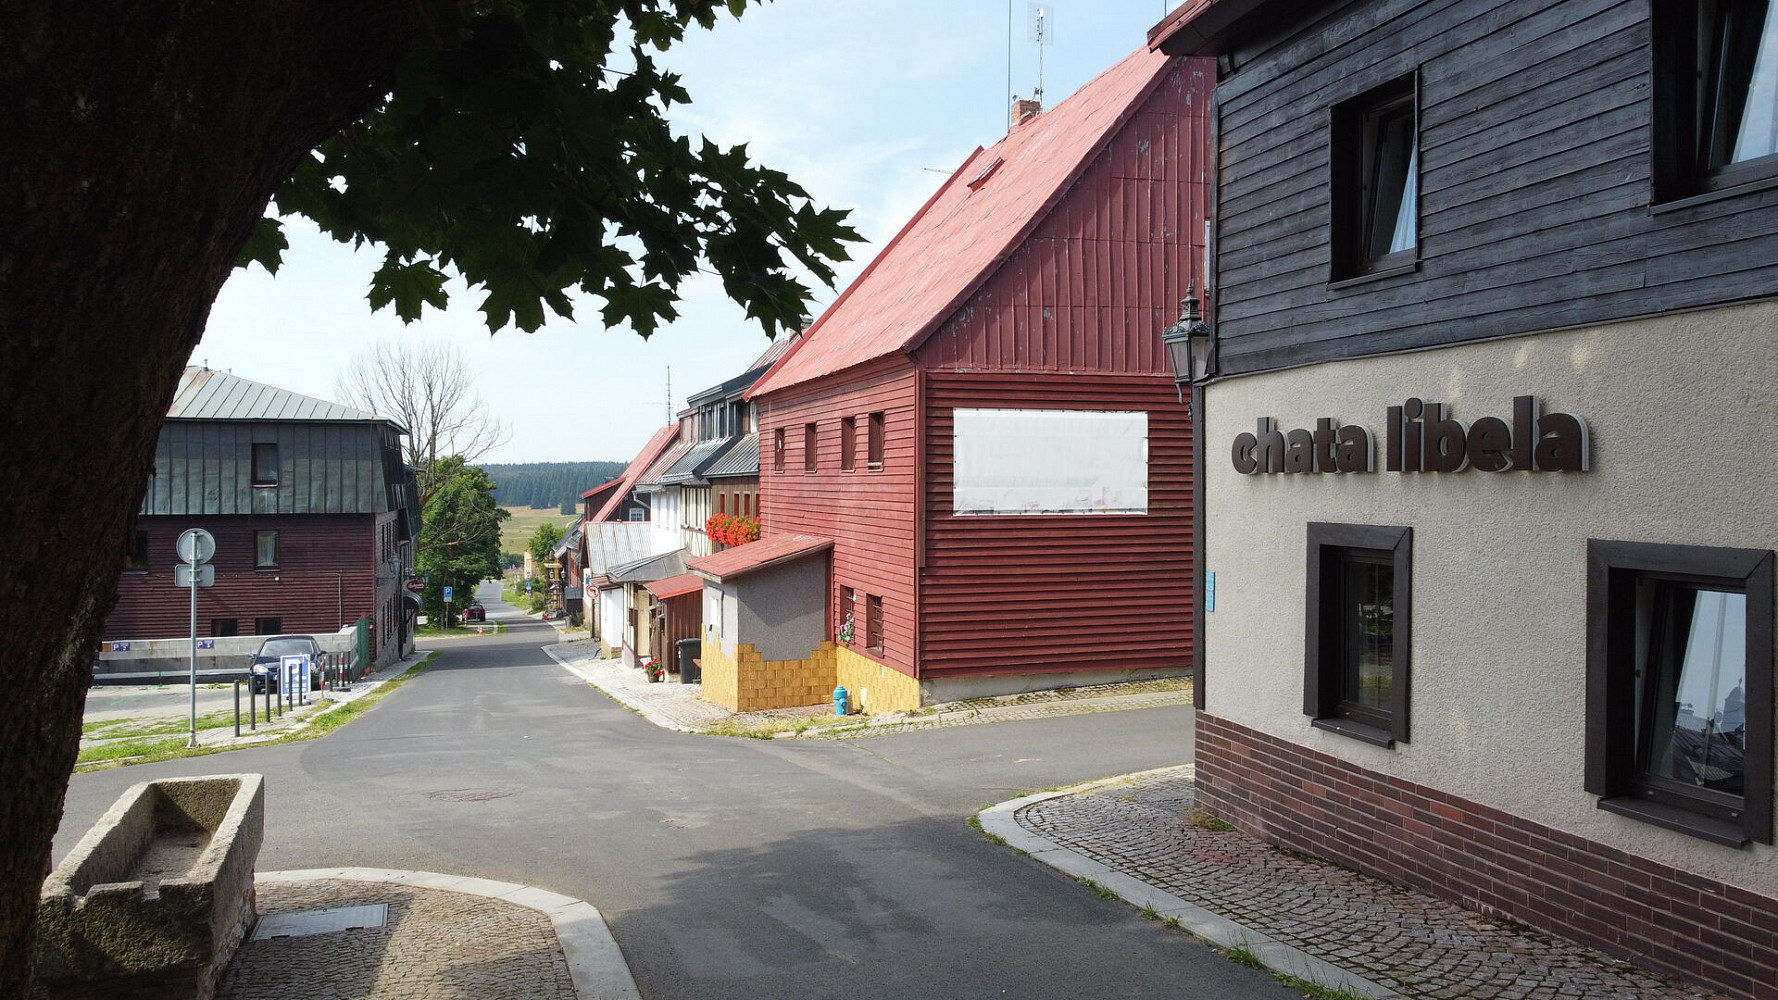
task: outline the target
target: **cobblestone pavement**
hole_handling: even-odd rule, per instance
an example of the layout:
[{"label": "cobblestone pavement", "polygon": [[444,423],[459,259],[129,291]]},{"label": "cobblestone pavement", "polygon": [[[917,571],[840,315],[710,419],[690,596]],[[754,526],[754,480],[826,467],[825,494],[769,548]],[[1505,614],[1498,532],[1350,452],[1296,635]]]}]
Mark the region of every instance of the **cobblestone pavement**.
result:
[{"label": "cobblestone pavement", "polygon": [[[975,699],[934,706],[914,712],[848,717],[846,721],[782,735],[786,737],[848,739],[943,727],[1035,719],[1066,715],[1190,704],[1192,695],[1189,679],[1169,679],[1099,685]],[[598,658],[599,643],[567,642],[546,647],[546,651],[571,671],[659,725],[694,733],[725,725],[741,728],[765,727],[776,721],[831,716],[831,705],[805,706],[735,714],[700,698],[701,684],[649,683],[641,670],[625,666],[620,658]]]},{"label": "cobblestone pavement", "polygon": [[381,903],[389,904],[386,926],[244,942],[218,986],[216,1000],[575,1000],[577,994],[550,918],[532,909],[475,895],[393,884],[327,880],[294,883],[262,882],[257,886],[259,915]]},{"label": "cobblestone pavement", "polygon": [[1120,872],[1366,978],[1405,997],[1519,1000],[1693,1000],[1717,995],[1672,985],[1572,942],[1482,915],[1324,862],[1272,848],[1239,832],[1211,829],[1193,823],[1193,768],[1183,766],[1131,775],[1026,806],[1014,818],[1021,827]]}]

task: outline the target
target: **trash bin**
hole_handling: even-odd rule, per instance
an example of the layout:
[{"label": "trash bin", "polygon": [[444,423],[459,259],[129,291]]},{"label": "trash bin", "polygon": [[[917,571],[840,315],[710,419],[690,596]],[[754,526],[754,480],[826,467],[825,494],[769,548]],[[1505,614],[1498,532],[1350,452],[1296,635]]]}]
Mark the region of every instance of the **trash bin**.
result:
[{"label": "trash bin", "polygon": [[682,684],[700,683],[701,679],[701,670],[696,661],[701,652],[701,640],[697,638],[683,638],[676,642],[680,678]]}]

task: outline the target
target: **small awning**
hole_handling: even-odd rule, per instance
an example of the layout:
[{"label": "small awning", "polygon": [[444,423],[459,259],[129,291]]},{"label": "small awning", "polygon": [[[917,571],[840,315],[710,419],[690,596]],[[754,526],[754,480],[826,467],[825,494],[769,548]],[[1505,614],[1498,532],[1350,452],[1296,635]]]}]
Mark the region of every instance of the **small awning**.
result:
[{"label": "small awning", "polygon": [[701,591],[704,584],[704,578],[695,574],[687,573],[651,582],[646,585],[647,591],[658,599],[663,600],[682,596]]},{"label": "small awning", "polygon": [[614,589],[622,585],[614,581],[607,575],[600,574],[591,578],[587,582],[587,587],[591,589],[598,590]]},{"label": "small awning", "polygon": [[710,556],[687,560],[687,567],[706,577],[722,582],[770,566],[797,559],[830,549],[834,544],[832,539],[800,535],[784,535],[764,539],[728,549]]}]

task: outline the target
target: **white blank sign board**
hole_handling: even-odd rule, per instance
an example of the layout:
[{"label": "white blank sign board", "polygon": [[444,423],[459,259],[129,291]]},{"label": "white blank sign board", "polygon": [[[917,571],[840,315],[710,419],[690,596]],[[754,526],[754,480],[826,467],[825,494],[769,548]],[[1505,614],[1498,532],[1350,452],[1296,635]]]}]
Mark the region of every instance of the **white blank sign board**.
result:
[{"label": "white blank sign board", "polygon": [[1148,423],[1146,412],[1109,411],[978,409],[954,409],[954,513],[961,515],[1050,514],[1143,514],[1147,512]]}]

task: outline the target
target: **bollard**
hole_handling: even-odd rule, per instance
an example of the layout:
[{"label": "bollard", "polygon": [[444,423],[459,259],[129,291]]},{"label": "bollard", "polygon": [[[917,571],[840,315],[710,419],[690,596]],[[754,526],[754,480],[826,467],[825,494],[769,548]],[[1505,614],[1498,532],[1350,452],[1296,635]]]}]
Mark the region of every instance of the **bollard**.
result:
[{"label": "bollard", "polygon": [[235,679],[233,691],[234,699],[234,734],[237,738],[241,735],[240,722],[240,679]]},{"label": "bollard", "polygon": [[249,685],[249,715],[250,731],[256,731],[257,727],[257,713],[258,705],[257,700],[258,696],[253,692]]}]

